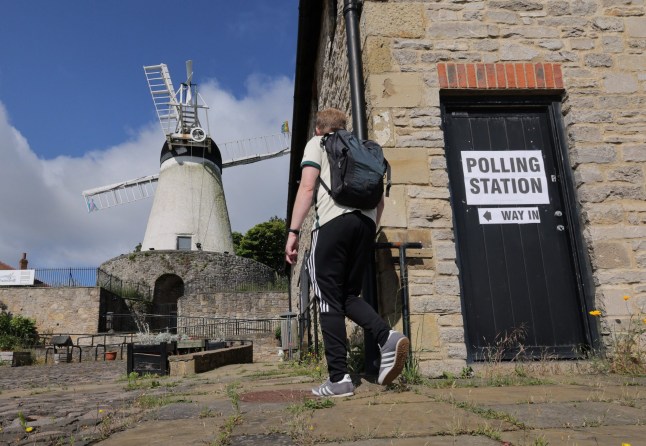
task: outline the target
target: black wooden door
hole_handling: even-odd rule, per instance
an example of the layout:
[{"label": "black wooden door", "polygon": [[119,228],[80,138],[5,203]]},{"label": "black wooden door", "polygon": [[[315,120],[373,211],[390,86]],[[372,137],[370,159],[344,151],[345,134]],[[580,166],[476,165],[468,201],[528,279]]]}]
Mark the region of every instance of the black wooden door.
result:
[{"label": "black wooden door", "polygon": [[444,104],[443,121],[461,281],[466,333],[470,358],[480,361],[504,349],[506,356],[513,355],[518,344],[529,356],[538,357],[547,354],[565,358],[579,357],[588,346],[585,322],[585,311],[576,266],[569,219],[577,213],[564,211],[563,176],[556,161],[557,137],[549,107],[519,107],[499,106],[475,107]]}]

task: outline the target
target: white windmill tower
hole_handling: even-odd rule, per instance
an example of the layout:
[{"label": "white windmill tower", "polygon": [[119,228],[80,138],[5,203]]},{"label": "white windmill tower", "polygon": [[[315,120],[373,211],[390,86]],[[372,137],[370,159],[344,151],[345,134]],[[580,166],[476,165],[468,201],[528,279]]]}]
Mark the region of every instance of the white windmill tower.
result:
[{"label": "white windmill tower", "polygon": [[[220,145],[227,158],[225,163],[219,147],[209,136],[207,106],[197,90],[197,85],[192,82],[192,61],[187,61],[187,80],[175,91],[166,64],[143,67],[160,123],[166,139],[161,151],[160,162],[160,173],[94,189],[82,191],[89,212],[155,196],[142,245],[142,251],[153,250],[198,250],[210,252],[233,252],[231,228],[222,183],[222,168],[255,162],[289,153],[290,136],[285,121],[281,134],[230,142]],[[206,114],[207,131],[201,126],[200,113]]]}]

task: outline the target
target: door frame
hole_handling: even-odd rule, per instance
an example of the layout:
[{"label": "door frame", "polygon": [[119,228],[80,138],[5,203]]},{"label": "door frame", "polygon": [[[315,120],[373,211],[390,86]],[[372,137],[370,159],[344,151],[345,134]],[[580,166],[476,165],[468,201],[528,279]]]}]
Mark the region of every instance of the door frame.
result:
[{"label": "door frame", "polygon": [[[582,225],[580,219],[581,211],[576,195],[574,176],[569,160],[569,151],[562,116],[561,97],[553,95],[546,96],[528,94],[524,96],[495,96],[488,92],[477,96],[451,91],[452,94],[440,93],[440,105],[442,129],[449,109],[471,110],[512,107],[546,111],[554,141],[554,152],[552,156],[561,176],[561,185],[563,208],[568,222],[567,229],[571,242],[570,251],[579,299],[579,306],[583,312],[582,319],[585,340],[593,351],[598,351],[602,348],[598,321],[588,313],[595,308],[595,292],[591,264],[582,231]],[[469,328],[466,323],[464,287],[463,283],[464,277],[460,272],[459,279],[461,308],[464,322],[465,340],[469,339],[468,334]],[[463,271],[459,247],[461,242],[456,226],[452,225],[456,247],[456,261],[459,271]],[[456,221],[455,207],[453,203],[453,192],[450,182],[448,183],[453,221]],[[467,362],[473,362],[475,358],[471,350],[467,345]],[[446,138],[444,149],[446,153]]]}]

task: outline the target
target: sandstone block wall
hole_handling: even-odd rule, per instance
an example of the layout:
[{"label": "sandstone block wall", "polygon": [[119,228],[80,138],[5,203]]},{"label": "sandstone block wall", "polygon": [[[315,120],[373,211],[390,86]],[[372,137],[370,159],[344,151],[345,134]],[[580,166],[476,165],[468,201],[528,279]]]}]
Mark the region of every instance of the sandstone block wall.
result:
[{"label": "sandstone block wall", "polygon": [[279,318],[281,314],[287,312],[289,308],[288,293],[269,293],[251,292],[249,293],[218,293],[208,294],[202,293],[186,295],[178,300],[178,314],[182,316],[201,317],[226,317],[246,319]]},{"label": "sandstone block wall", "polygon": [[0,301],[6,305],[8,311],[14,314],[34,319],[38,330],[39,334],[54,333],[89,334],[98,332],[99,324],[99,315],[101,300],[101,289],[94,287],[70,288],[26,287],[1,287],[0,292]]},{"label": "sandstone block wall", "polygon": [[[394,182],[383,219],[383,241],[421,241],[424,246],[409,267],[413,343],[423,362],[422,369],[430,374],[446,371],[459,372],[466,362],[458,275],[440,110],[441,90],[438,63],[522,64],[529,63],[559,64],[563,86],[563,122],[566,130],[569,160],[573,169],[581,224],[595,287],[597,308],[602,311],[606,335],[625,326],[628,318],[646,307],[646,107],[646,6],[643,0],[515,0],[461,1],[365,0],[361,20],[364,74],[366,82],[370,136],[382,144],[392,165]],[[319,109],[332,105],[348,111],[348,86],[342,2],[337,2],[337,15],[328,11],[334,3],[326,0],[316,73]],[[380,285],[387,314],[396,322],[398,309],[387,307],[399,290],[397,268],[382,253]],[[502,92],[527,93],[527,79],[514,78],[510,83],[495,87]],[[481,94],[478,88],[466,87],[464,93]]]}]

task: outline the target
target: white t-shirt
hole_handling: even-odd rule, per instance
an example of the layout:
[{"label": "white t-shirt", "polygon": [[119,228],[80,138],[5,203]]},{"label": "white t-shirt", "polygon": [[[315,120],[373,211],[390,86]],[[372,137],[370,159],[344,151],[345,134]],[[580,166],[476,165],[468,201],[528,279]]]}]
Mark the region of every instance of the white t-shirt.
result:
[{"label": "white t-shirt", "polygon": [[[301,167],[311,166],[320,170],[320,177],[329,188],[331,184],[330,169],[327,155],[324,148],[321,147],[321,136],[315,136],[310,139],[305,147]],[[342,214],[358,211],[358,209],[337,204],[322,185],[317,188],[316,207],[316,221],[314,227],[317,228],[321,226]],[[376,221],[376,208],[368,210],[360,210],[361,213],[375,221]]]}]

